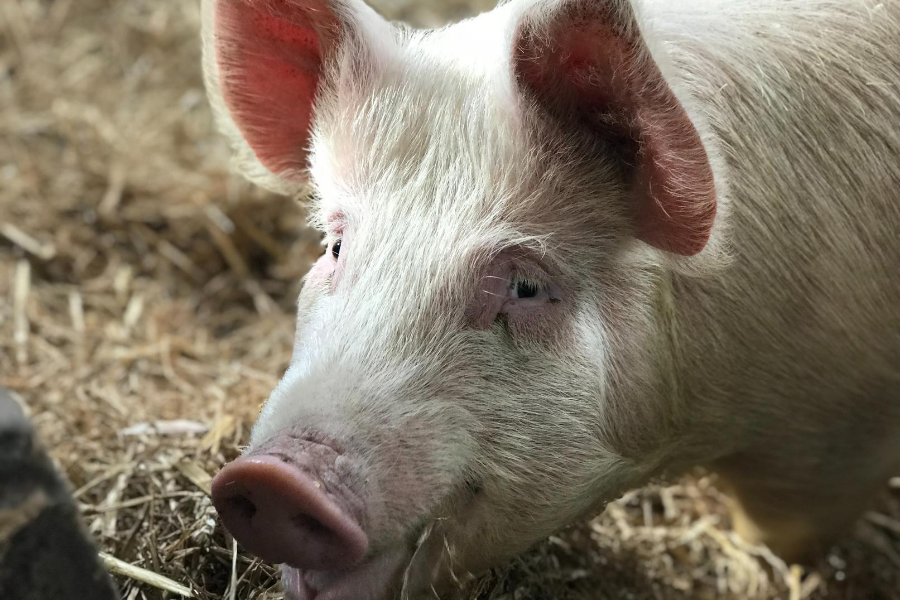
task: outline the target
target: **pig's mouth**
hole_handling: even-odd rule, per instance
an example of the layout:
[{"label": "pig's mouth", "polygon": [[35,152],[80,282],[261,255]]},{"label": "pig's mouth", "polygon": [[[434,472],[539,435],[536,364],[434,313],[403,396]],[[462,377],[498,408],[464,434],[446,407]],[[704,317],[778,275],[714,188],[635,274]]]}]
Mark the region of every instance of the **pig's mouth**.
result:
[{"label": "pig's mouth", "polygon": [[[433,578],[440,570],[447,557],[446,540],[430,539],[427,534],[423,534],[417,547],[398,546],[374,555],[361,564],[348,571],[340,572],[319,572],[300,569],[286,565],[281,567],[286,600],[386,600],[398,597],[403,598],[418,597],[424,593],[435,589]],[[426,531],[434,530],[429,526]]]},{"label": "pig's mouth", "polygon": [[347,572],[332,573],[307,571],[283,565],[282,574],[286,600],[383,600],[398,590],[403,571],[410,558],[410,553],[403,547],[373,557],[364,563]]},{"label": "pig's mouth", "polygon": [[285,565],[281,567],[286,600],[384,600],[397,597],[416,597],[424,592],[433,591],[434,577],[444,569],[449,569],[456,584],[461,584],[465,578],[462,573],[452,573],[451,550],[446,537],[447,530],[463,522],[458,516],[472,512],[480,499],[480,487],[467,484],[463,489],[453,495],[447,507],[453,506],[455,510],[440,513],[448,516],[433,519],[426,525],[417,529],[418,533],[414,542],[401,544],[371,555],[363,562],[348,570],[339,572],[323,572],[301,569]]}]

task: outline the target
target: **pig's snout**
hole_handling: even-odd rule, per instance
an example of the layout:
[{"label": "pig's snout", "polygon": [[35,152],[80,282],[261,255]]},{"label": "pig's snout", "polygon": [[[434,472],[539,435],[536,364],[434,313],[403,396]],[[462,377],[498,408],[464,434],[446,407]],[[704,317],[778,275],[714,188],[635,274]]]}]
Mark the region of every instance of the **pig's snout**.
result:
[{"label": "pig's snout", "polygon": [[296,568],[323,571],[341,570],[351,567],[362,559],[367,550],[368,540],[359,523],[326,494],[321,483],[300,469],[273,455],[251,455],[239,459],[224,467],[214,479],[212,485],[213,502],[226,528],[250,552],[269,562],[286,564]]}]

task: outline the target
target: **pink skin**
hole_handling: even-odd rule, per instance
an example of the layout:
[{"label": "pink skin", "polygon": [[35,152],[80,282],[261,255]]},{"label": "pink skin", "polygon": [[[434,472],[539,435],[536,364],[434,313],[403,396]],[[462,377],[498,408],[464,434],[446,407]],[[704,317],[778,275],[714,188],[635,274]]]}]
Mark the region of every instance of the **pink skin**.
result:
[{"label": "pink skin", "polygon": [[[329,487],[344,488],[339,480],[329,482],[310,476],[309,472],[324,469],[318,457],[300,454],[285,457],[268,454],[251,455],[230,463],[214,478],[213,499],[221,518],[233,534],[251,551],[270,562],[306,565],[315,568],[328,569],[337,564],[346,563],[352,565],[358,562],[367,550],[368,540],[358,523],[341,507],[353,494],[339,494]],[[300,462],[303,468],[294,464]]]},{"label": "pink skin", "polygon": [[[572,2],[549,35],[537,36],[524,22],[516,33],[516,71],[519,84],[554,114],[604,115],[607,136],[611,133],[638,141],[637,168],[635,178],[638,237],[650,245],[679,255],[692,256],[703,250],[709,239],[717,210],[716,191],[708,156],[699,135],[678,100],[667,85],[658,85],[664,78],[638,36],[626,36],[615,26],[619,19],[610,7],[598,2]],[[635,64],[639,68],[621,68]]]},{"label": "pink skin", "polygon": [[367,562],[351,571],[343,572],[316,573],[306,572],[287,566],[282,566],[283,583],[287,600],[380,600],[387,597],[394,587],[409,556],[405,549],[400,549],[375,556]]},{"label": "pink skin", "polygon": [[[346,235],[346,219],[342,213],[336,213],[327,218],[327,225],[329,243],[325,252],[307,274],[307,283],[314,286],[319,287],[329,283],[332,294],[343,277],[347,244]],[[339,240],[342,245],[339,259],[334,258],[333,252],[335,245]]]},{"label": "pink skin", "polygon": [[[533,251],[523,248],[512,248],[504,250],[493,257],[481,278],[472,303],[466,311],[468,323],[476,329],[489,329],[500,315],[509,315],[508,323],[523,335],[527,333],[552,336],[552,332],[559,329],[564,315],[563,290],[551,280],[544,265],[537,258]],[[307,276],[307,283],[316,286],[323,286],[330,282],[330,293],[335,293],[343,277],[352,239],[344,213],[336,213],[327,218],[329,243],[324,254],[314,265]],[[537,286],[538,293],[535,297],[521,298],[517,296],[516,284],[521,279]],[[341,242],[339,257],[335,259],[333,251],[337,242]]]},{"label": "pink skin", "polygon": [[[562,290],[550,278],[543,266],[529,250],[518,248],[504,250],[492,259],[480,281],[474,300],[467,310],[469,324],[478,329],[489,329],[502,314],[507,316],[507,324],[520,334],[545,335],[552,337],[553,330],[557,330],[564,315]],[[523,280],[537,287],[537,293],[534,297],[518,298],[517,283]]]},{"label": "pink skin", "polygon": [[[408,532],[397,531],[394,539],[369,540],[372,516],[380,513],[369,480],[378,480],[379,473],[361,473],[358,463],[335,441],[328,441],[298,423],[285,429],[253,449],[252,453],[227,466],[214,480],[214,501],[225,523],[237,540],[264,558],[284,563],[282,570],[288,600],[379,600],[394,592],[412,555]],[[466,312],[468,327],[488,330],[499,318],[519,336],[551,333],[555,324],[565,318],[565,296],[530,249],[505,249],[478,268],[481,274],[472,278],[472,298]],[[351,235],[342,214],[329,219],[331,238],[324,254],[309,273],[306,284],[327,290],[331,295],[349,292],[353,282],[342,278],[348,256],[352,256]],[[389,494],[409,493],[386,481],[378,481],[378,488]],[[246,502],[257,502],[256,525],[246,518]],[[295,529],[295,523],[305,523],[312,517],[320,527]],[[339,258],[333,256],[334,244],[341,241]],[[530,282],[524,288],[517,285],[523,280]]]},{"label": "pink skin", "polygon": [[358,494],[356,482],[360,479],[359,468],[330,442],[299,425],[287,428],[255,448],[252,452],[229,464],[215,477],[212,487],[213,501],[226,527],[251,551],[268,561],[318,569],[349,568],[355,566],[367,552],[368,540],[364,530],[366,509]]},{"label": "pink skin", "polygon": [[305,284],[318,288],[328,284],[329,280],[334,272],[335,268],[335,261],[331,255],[331,247],[329,247],[325,254],[315,263],[306,276]]},{"label": "pink skin", "polygon": [[[217,62],[223,73],[240,77],[245,86],[225,86],[223,96],[241,131],[255,149],[257,157],[267,168],[288,178],[303,179],[297,175],[305,166],[305,156],[298,150],[297,140],[307,137],[312,121],[315,97],[320,83],[322,57],[333,41],[321,33],[335,29],[336,19],[323,0],[308,0],[301,7],[277,0],[264,0],[263,2],[225,1],[217,3],[215,18],[222,39],[229,41],[217,45]],[[280,125],[274,129],[267,125],[275,121]],[[261,47],[270,51],[260,51]]]}]

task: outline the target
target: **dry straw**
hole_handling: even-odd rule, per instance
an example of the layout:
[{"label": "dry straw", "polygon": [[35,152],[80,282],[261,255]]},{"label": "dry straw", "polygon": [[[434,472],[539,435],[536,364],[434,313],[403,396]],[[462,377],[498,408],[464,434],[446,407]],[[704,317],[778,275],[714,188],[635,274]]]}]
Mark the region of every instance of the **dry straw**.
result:
[{"label": "dry straw", "polygon": [[[0,383],[21,393],[43,438],[67,478],[126,600],[189,597],[203,600],[280,598],[276,569],[240,552],[218,524],[209,497],[210,475],[240,452],[257,410],[289,360],[294,303],[300,278],[321,250],[318,238],[307,230],[298,203],[265,194],[228,175],[228,151],[213,130],[200,81],[197,0],[3,0],[0,4]],[[847,542],[833,550],[817,570],[807,573],[783,564],[762,549],[748,547],[731,533],[723,501],[710,478],[701,477],[636,492],[613,504],[604,516],[561,534],[476,586],[471,598],[796,599],[897,598],[900,519],[897,483]],[[393,16],[431,25],[467,10],[468,2],[383,0],[380,5]]]}]

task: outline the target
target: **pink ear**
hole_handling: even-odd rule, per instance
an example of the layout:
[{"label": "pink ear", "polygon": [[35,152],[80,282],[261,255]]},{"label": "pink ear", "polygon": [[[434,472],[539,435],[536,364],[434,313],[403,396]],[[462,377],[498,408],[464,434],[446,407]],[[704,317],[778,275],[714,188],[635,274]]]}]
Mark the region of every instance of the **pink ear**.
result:
[{"label": "pink ear", "polygon": [[659,249],[686,256],[698,254],[708,241],[715,218],[717,204],[713,176],[706,151],[692,122],[668,85],[641,38],[632,14],[603,0],[569,0],[552,16],[549,24],[526,17],[516,33],[514,66],[519,84],[541,104],[560,115],[576,115],[599,135],[610,135],[610,129],[637,141],[635,178],[637,231],[638,238]]},{"label": "pink ear", "polygon": [[293,180],[302,180],[307,164],[307,151],[316,95],[320,85],[323,69],[323,59],[337,44],[340,33],[339,21],[327,0],[217,0],[214,13],[215,49],[222,96],[234,122],[261,163],[271,172]]}]

